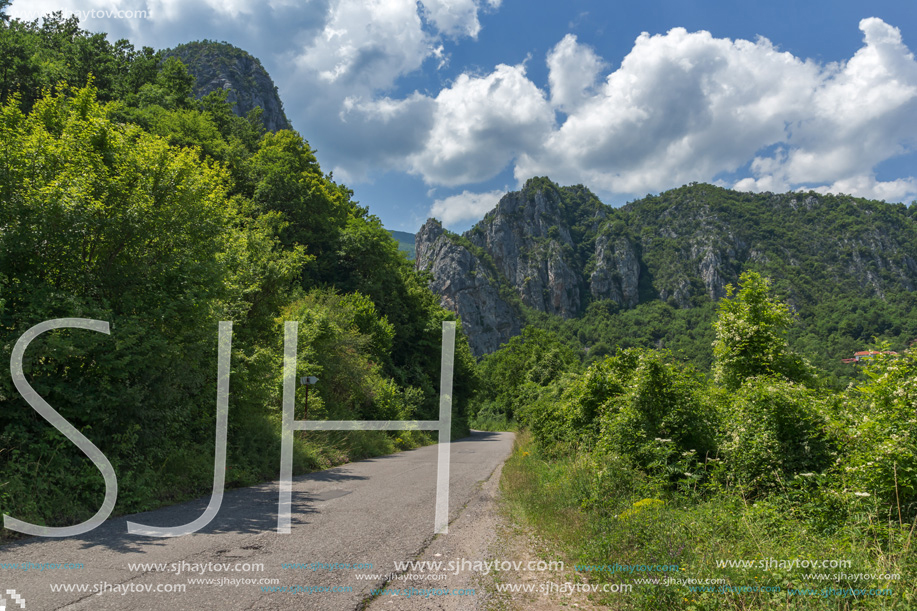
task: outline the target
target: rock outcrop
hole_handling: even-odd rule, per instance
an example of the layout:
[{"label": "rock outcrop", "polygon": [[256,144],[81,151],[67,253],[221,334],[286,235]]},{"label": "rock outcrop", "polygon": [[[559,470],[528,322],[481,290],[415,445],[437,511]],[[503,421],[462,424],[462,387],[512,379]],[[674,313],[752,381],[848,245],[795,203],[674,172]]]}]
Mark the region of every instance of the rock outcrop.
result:
[{"label": "rock outcrop", "polygon": [[199,99],[216,90],[228,90],[227,101],[233,105],[233,111],[239,116],[244,116],[258,106],[263,110],[262,120],[266,129],[276,131],[290,127],[275,85],[259,60],[241,49],[227,43],[219,43],[205,40],[183,44],[164,52],[165,57],[175,56],[182,61],[196,80],[194,93]]},{"label": "rock outcrop", "polygon": [[510,193],[502,198],[493,212],[466,236],[473,244],[485,250],[492,258],[503,278],[516,288],[523,303],[536,310],[565,317],[575,316],[581,309],[582,277],[571,258],[573,240],[563,218],[559,192],[551,189],[524,189],[520,192]]},{"label": "rock outcrop", "polygon": [[[584,259],[576,254],[581,249],[574,236],[578,232],[597,233],[607,215],[607,207],[597,203],[591,193],[578,187],[564,190],[544,179],[533,179],[520,191],[506,194],[483,220],[462,236],[449,233],[435,220],[429,219],[416,236],[417,268],[429,270],[433,275],[431,289],[441,296],[441,304],[460,315],[473,353],[478,356],[489,353],[521,331],[525,308],[566,318],[578,316],[588,301],[608,298],[625,308],[635,306],[639,298],[640,265],[634,246],[626,237],[609,230],[591,245],[595,253]],[[587,276],[584,270],[587,261],[594,261],[592,274]]]},{"label": "rock outcrop", "polygon": [[735,284],[744,268],[752,268],[781,282],[790,305],[816,303],[826,294],[853,294],[883,298],[888,291],[915,291],[917,279],[917,213],[904,207],[843,196],[741,193],[709,185],[692,184],[613,209],[601,203],[584,186],[560,187],[543,177],[529,180],[520,191],[506,194],[491,213],[460,237],[451,233],[431,219],[417,235],[418,267],[432,271],[432,289],[441,295],[443,305],[461,315],[474,354],[486,354],[519,332],[531,310],[565,318],[579,317],[591,302],[611,301],[619,308],[634,308],[644,301],[659,299],[679,308],[689,308],[725,297],[727,284]]},{"label": "rock outcrop", "polygon": [[431,219],[418,232],[416,238],[416,264],[418,268],[430,271],[433,275],[431,289],[441,296],[441,305],[461,316],[463,329],[467,336],[473,353],[478,356],[495,351],[502,344],[521,332],[521,318],[512,305],[502,297],[499,282],[480,259],[464,246],[451,239],[438,221]]},{"label": "rock outcrop", "polygon": [[589,277],[591,295],[595,300],[608,299],[627,307],[636,306],[639,301],[640,264],[633,244],[622,236],[603,234],[596,240],[595,251],[595,268]]}]

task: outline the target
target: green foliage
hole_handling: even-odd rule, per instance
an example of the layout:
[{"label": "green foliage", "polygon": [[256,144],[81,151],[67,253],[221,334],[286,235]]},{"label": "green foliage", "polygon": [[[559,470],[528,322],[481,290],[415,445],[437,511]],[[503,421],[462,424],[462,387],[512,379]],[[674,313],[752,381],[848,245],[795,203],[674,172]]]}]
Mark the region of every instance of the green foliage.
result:
[{"label": "green foliage", "polygon": [[[733,489],[719,489],[708,495],[692,495],[684,488],[674,490],[615,455],[568,451],[557,454],[535,443],[527,431],[517,436],[517,445],[503,469],[501,484],[503,498],[511,512],[539,531],[551,556],[560,558],[592,585],[629,584],[634,588],[624,596],[619,593],[606,595],[595,602],[624,610],[654,611],[658,608],[711,611],[766,610],[785,607],[826,611],[841,609],[910,609],[917,595],[913,581],[908,578],[917,567],[917,557],[908,550],[913,543],[908,522],[900,526],[896,516],[872,531],[866,503],[847,503],[846,524],[825,529],[810,519],[791,489],[762,499],[744,499]],[[803,565],[773,566],[775,562],[819,561],[839,558],[850,563],[849,568],[823,571],[840,574],[838,580],[824,581]],[[891,596],[857,596],[841,590],[890,588]],[[587,571],[577,567],[614,565],[633,566],[637,571]],[[717,565],[724,561],[748,561],[751,567],[733,568]],[[639,565],[678,567],[673,571],[638,570]],[[806,493],[809,504],[821,501],[818,494]],[[832,588],[838,595],[822,596],[825,587]],[[818,591],[817,595],[793,594],[789,591]],[[711,588],[690,584],[718,583]],[[901,579],[887,577],[897,573]]]},{"label": "green foliage", "polygon": [[[31,384],[77,428],[90,431],[89,437],[110,457],[117,471],[138,471],[137,486],[141,486],[149,464],[168,470],[173,451],[183,447],[211,455],[199,440],[212,438],[212,399],[214,388],[215,329],[228,294],[225,283],[234,275],[225,251],[233,233],[234,211],[227,200],[225,172],[132,126],[111,123],[89,87],[69,97],[58,95],[42,99],[26,117],[13,101],[3,107],[0,117],[0,146],[4,152],[0,176],[0,268],[13,290],[7,292],[0,327],[7,356],[16,338],[35,323],[58,317],[84,317],[110,321],[112,336],[76,331],[50,333],[33,342],[24,364]],[[40,445],[28,450],[39,438],[50,443],[57,461],[44,476],[64,487],[71,469],[93,481],[101,479],[71,445],[63,442],[16,393],[9,378],[1,378],[0,393],[6,406],[0,413],[0,426],[11,444],[26,456],[41,457]],[[121,511],[135,508],[130,499],[145,496],[129,484],[122,484]],[[95,485],[76,489],[73,497],[91,507],[99,487]]]},{"label": "green foliage", "polygon": [[415,234],[404,232],[390,230],[389,232],[399,245],[399,250],[404,253],[412,262],[416,256]]},{"label": "green foliage", "polygon": [[778,375],[795,382],[811,381],[813,377],[811,368],[803,359],[790,350],[785,334],[792,321],[792,316],[787,306],[771,297],[768,281],[755,272],[744,272],[740,278],[741,288],[732,300],[735,290],[731,285],[727,285],[727,297],[720,302],[718,319],[714,325],[717,336],[713,351],[716,360],[713,370],[715,379],[731,390],[738,389],[746,379],[762,375]]},{"label": "green foliage", "polygon": [[701,379],[691,368],[672,364],[666,354],[655,352],[628,352],[616,358],[629,360],[632,368],[622,386],[622,392],[612,397],[602,409],[601,420],[601,446],[603,450],[630,458],[637,465],[647,471],[663,472],[667,476],[692,475],[683,471],[671,471],[670,466],[682,463],[681,458],[690,456],[702,460],[717,453],[714,438],[717,423],[714,411],[703,391]]},{"label": "green foliage", "polygon": [[[194,100],[193,81],[182,63],[120,41],[112,45],[57,14],[38,24],[15,21],[0,29],[0,151],[0,349],[8,356],[16,339],[31,325],[56,317],[84,317],[109,321],[111,336],[71,330],[43,334],[28,350],[24,371],[36,390],[108,455],[120,480],[117,512],[140,510],[208,493],[212,478],[217,321],[234,321],[227,482],[231,487],[276,478],[279,458],[282,315],[302,321],[301,364],[323,380],[310,398],[310,417],[385,419],[437,418],[442,321],[452,319],[376,218],[352,200],[352,192],[323,174],[309,145],[292,130],[266,134],[257,112],[235,116],[224,91]],[[8,377],[0,379],[0,510],[32,522],[55,525],[73,523],[94,514],[104,491],[99,473],[74,446],[52,429],[19,396]],[[351,432],[296,438],[293,467],[296,473],[430,442],[425,433]],[[458,334],[455,358],[453,436],[467,432],[465,411],[478,379],[465,336]]]},{"label": "green foliage", "polygon": [[184,64],[176,58],[166,58],[163,63],[157,75],[155,83],[144,85],[137,94],[143,105],[155,104],[167,108],[185,108],[191,106],[194,99],[193,94],[194,77],[188,71]]},{"label": "green foliage", "polygon": [[623,394],[639,358],[635,352],[625,352],[592,365],[581,374],[566,376],[542,391],[543,400],[524,403],[518,414],[520,421],[531,430],[537,442],[546,447],[556,444],[563,446],[568,444],[592,447],[599,435],[598,419],[605,404],[615,397]]},{"label": "green foliage", "polygon": [[514,337],[497,352],[484,358],[481,363],[479,374],[486,383],[479,391],[474,411],[484,411],[492,417],[503,418],[509,421],[531,401],[533,392],[536,396],[539,388],[547,387],[554,382],[564,373],[578,368],[579,361],[574,350],[551,332],[527,326],[521,335]]},{"label": "green foliage", "polygon": [[[784,332],[793,319],[762,277],[746,273],[738,296],[722,302],[718,324],[717,377],[704,378],[663,351],[625,349],[593,363],[582,374],[568,373],[545,388],[518,415],[526,428],[503,472],[504,498],[562,550],[569,552],[568,562],[607,566],[609,557],[623,565],[677,564],[678,574],[584,573],[590,582],[631,583],[634,589],[626,598],[616,595],[601,601],[625,609],[771,609],[791,603],[805,609],[910,609],[917,597],[911,576],[917,565],[912,549],[916,513],[917,357],[910,351],[894,354],[882,343],[876,348],[886,352],[865,363],[865,380],[846,389],[810,388],[795,380],[811,378],[788,347]],[[766,560],[845,559],[852,564],[827,585],[836,590],[890,588],[891,595],[859,597],[851,594],[797,596],[788,591],[824,590],[826,583],[803,566],[764,569]],[[714,578],[730,591],[680,586],[662,580],[676,576],[702,583]],[[723,560],[751,561],[754,566],[738,569],[716,565]]]},{"label": "green foliage", "polygon": [[847,456],[838,470],[839,488],[868,502],[868,495],[897,518],[899,507],[905,516],[917,513],[917,354],[911,350],[899,355],[882,355],[871,359],[866,368],[867,381],[856,387],[857,394],[849,398],[844,414],[843,428]]},{"label": "green foliage", "polygon": [[828,433],[822,400],[812,391],[779,377],[762,377],[751,378],[734,394],[723,416],[725,427],[721,453],[724,464],[724,475],[750,496],[772,492],[780,485],[800,474],[811,477],[827,468],[835,457],[834,444]]},{"label": "green foliage", "polygon": [[[296,377],[309,375],[318,377],[320,381],[310,396],[310,419],[358,420],[365,419],[412,419],[415,405],[403,400],[399,403],[398,396],[417,398],[418,393],[413,389],[407,389],[401,394],[392,387],[392,382],[383,378],[380,365],[372,360],[386,355],[393,333],[391,325],[376,313],[374,305],[364,295],[354,294],[343,296],[328,291],[314,291],[291,304],[282,313],[280,321],[299,321],[299,369]],[[279,368],[275,375],[281,380],[282,372]],[[276,335],[283,335],[279,328]]]},{"label": "green foliage", "polygon": [[155,82],[158,72],[159,54],[147,46],[137,51],[126,39],[110,43],[104,33],[93,33],[80,29],[78,20],[74,15],[65,19],[59,11],[38,20],[26,22],[15,19],[0,29],[0,102],[7,103],[15,94],[23,111],[28,112],[47,90],[56,90],[61,82],[80,89],[91,82],[98,88],[100,101],[108,101],[129,97],[136,94],[143,86]]},{"label": "green foliage", "polygon": [[640,304],[632,309],[624,309],[613,301],[602,300],[591,302],[581,317],[565,320],[543,314],[534,315],[530,313],[529,324],[549,329],[571,344],[581,346],[588,364],[615,353],[616,349],[641,348],[666,349],[684,359],[688,360],[701,370],[708,370],[712,361],[711,346],[715,338],[712,322],[715,318],[715,308],[711,302],[692,308],[679,308],[658,300]]}]

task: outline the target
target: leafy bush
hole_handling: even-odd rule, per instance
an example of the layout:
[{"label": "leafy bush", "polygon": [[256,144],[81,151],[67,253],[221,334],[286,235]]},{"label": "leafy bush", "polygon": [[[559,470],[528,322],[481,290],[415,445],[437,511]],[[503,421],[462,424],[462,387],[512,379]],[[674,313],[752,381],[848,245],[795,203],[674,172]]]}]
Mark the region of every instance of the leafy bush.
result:
[{"label": "leafy bush", "polygon": [[597,439],[599,430],[597,420],[601,407],[612,397],[623,393],[627,379],[636,362],[634,353],[626,352],[621,355],[608,358],[592,365],[579,375],[569,375],[560,382],[543,389],[538,399],[525,401],[520,408],[518,416],[523,424],[530,427],[536,441],[544,447],[560,442],[592,447]]},{"label": "leafy bush", "polygon": [[[417,401],[417,389],[410,389],[400,392],[392,381],[381,375],[380,347],[390,345],[393,332],[392,327],[385,318],[377,315],[373,303],[360,294],[340,295],[330,290],[315,290],[286,308],[281,317],[281,321],[299,321],[299,352],[297,376],[314,375],[320,379],[309,396],[309,418],[314,420],[329,419],[358,420],[410,419],[416,406],[407,400]],[[283,369],[278,367],[275,372],[278,377],[278,388]],[[278,330],[278,337],[282,336],[282,331]]]},{"label": "leafy bush", "polygon": [[[239,486],[276,477],[279,448],[279,346],[283,334],[274,319],[285,310],[304,321],[303,364],[322,374],[323,385],[310,400],[318,415],[333,413],[350,418],[436,418],[442,321],[452,320],[377,219],[351,199],[352,192],[323,174],[309,145],[291,130],[265,136],[255,117],[235,117],[222,95],[199,102],[190,97],[188,73],[177,60],[162,65],[150,49],[135,55],[129,45],[104,43],[104,36],[79,31],[75,21],[53,17],[41,28],[16,21],[3,31],[2,56],[28,59],[6,71],[0,90],[0,357],[32,325],[54,318],[77,317],[109,321],[111,336],[64,329],[38,337],[25,355],[25,374],[34,388],[108,456],[120,480],[117,513],[142,510],[208,492],[212,483],[217,321],[234,321],[226,483]],[[104,489],[97,469],[20,398],[7,375],[0,384],[0,510],[33,523],[56,525],[79,521],[95,512]],[[318,444],[297,443],[293,466],[296,473],[428,441],[430,436],[407,431],[394,440],[386,433],[326,435]],[[465,433],[464,405],[476,384],[475,364],[463,334],[456,337],[453,436]],[[20,81],[34,61],[83,71],[72,83],[91,83],[86,57],[101,71],[95,88],[69,89],[42,71]],[[73,48],[86,44],[96,50],[71,66]],[[305,294],[315,286],[330,287],[322,293]]]},{"label": "leafy bush", "polygon": [[[715,416],[704,395],[701,379],[692,368],[671,363],[664,352],[628,352],[626,358],[636,360],[621,393],[611,398],[603,408],[601,418],[601,447],[627,457],[644,469],[657,470],[670,466],[672,455],[702,457],[715,455],[714,433]],[[676,458],[674,463],[681,463],[680,458]]]},{"label": "leafy bush", "polygon": [[849,399],[846,405],[846,455],[839,465],[840,488],[849,494],[872,495],[881,506],[896,508],[890,513],[898,520],[897,508],[901,506],[903,515],[914,514],[917,510],[917,354],[910,350],[900,355],[882,355],[872,358],[866,368],[867,382],[856,387],[857,395]]},{"label": "leafy bush", "polygon": [[747,381],[736,392],[723,417],[725,428],[721,449],[725,475],[730,482],[739,485],[746,493],[757,494],[774,490],[782,480],[787,480],[800,473],[817,473],[830,466],[834,452],[834,443],[827,431],[827,422],[819,408],[821,401],[813,391],[778,377],[760,376]]}]

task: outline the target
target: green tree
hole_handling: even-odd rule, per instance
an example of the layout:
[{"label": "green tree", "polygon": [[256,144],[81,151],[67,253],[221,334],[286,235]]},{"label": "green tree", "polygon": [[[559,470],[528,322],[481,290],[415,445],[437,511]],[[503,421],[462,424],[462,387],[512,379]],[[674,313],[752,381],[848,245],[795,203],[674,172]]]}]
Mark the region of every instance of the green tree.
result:
[{"label": "green tree", "polygon": [[733,285],[727,285],[727,296],[720,301],[717,319],[714,324],[716,339],[713,345],[715,362],[713,370],[716,381],[733,390],[739,388],[747,378],[764,375],[777,375],[796,382],[810,382],[814,376],[808,363],[790,349],[786,337],[787,330],[793,322],[793,317],[787,305],[773,297],[769,281],[755,272],[745,271],[739,279],[741,287],[737,294]]},{"label": "green tree", "polygon": [[514,337],[497,352],[486,357],[481,365],[482,388],[479,399],[481,404],[491,403],[490,412],[504,415],[508,419],[512,419],[518,409],[526,404],[528,393],[521,392],[524,386],[547,387],[555,381],[565,372],[579,369],[579,360],[576,352],[553,332],[529,326],[523,329],[522,334]]},{"label": "green tree", "polygon": [[[235,211],[226,196],[227,176],[221,168],[200,161],[192,150],[179,150],[134,126],[111,122],[91,87],[41,99],[26,117],[14,99],[2,108],[0,119],[0,273],[8,285],[0,325],[0,346],[7,360],[15,340],[30,326],[57,317],[82,317],[109,321],[111,336],[74,331],[51,332],[38,338],[26,356],[25,372],[34,387],[72,424],[83,431],[109,456],[121,478],[120,509],[136,508],[140,499],[149,499],[150,478],[164,477],[176,489],[208,481],[205,468],[189,474],[185,458],[212,455],[202,440],[212,439],[215,331],[230,299],[235,257],[226,252],[236,244]],[[0,380],[0,428],[7,437],[2,446],[14,450],[0,454],[0,468],[35,472],[42,455],[43,506],[95,507],[101,478],[76,450],[20,399],[8,376]],[[21,504],[37,496],[34,492],[16,496]],[[44,519],[55,521],[75,517],[43,514]]]}]

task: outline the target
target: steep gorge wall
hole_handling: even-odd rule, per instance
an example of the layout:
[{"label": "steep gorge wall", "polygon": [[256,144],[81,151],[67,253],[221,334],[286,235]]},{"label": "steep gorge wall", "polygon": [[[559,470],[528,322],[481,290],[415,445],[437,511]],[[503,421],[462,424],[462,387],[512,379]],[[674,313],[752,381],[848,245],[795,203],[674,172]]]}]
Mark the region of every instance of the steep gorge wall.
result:
[{"label": "steep gorge wall", "polygon": [[630,308],[658,298],[683,309],[726,296],[726,284],[735,284],[742,270],[751,267],[774,278],[793,305],[811,304],[828,294],[884,295],[888,291],[913,291],[917,284],[917,227],[913,208],[848,197],[812,194],[748,194],[697,183],[640,200],[616,209],[601,204],[585,187],[560,187],[543,178],[529,180],[521,191],[506,194],[491,213],[460,237],[447,231],[435,220],[428,221],[416,236],[417,267],[432,272],[432,289],[441,296],[442,304],[460,315],[474,353],[479,356],[493,351],[522,329],[527,309],[567,318],[577,317],[592,302],[608,300],[620,308]]}]

